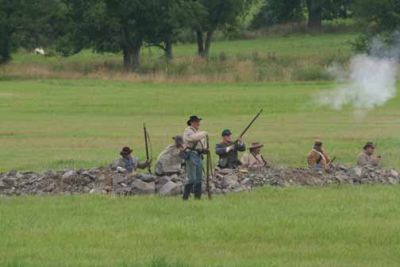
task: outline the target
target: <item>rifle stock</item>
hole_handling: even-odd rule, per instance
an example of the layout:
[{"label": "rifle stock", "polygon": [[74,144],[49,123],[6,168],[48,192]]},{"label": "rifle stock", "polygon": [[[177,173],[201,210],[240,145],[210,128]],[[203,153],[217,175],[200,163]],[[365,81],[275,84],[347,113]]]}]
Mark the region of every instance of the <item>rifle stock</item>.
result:
[{"label": "rifle stock", "polygon": [[[149,144],[148,146],[149,137],[146,127],[145,122],[143,125],[144,133],[145,145],[146,155],[146,159],[148,163],[150,158],[149,153]],[[151,171],[151,163],[149,163],[148,168],[147,166],[148,171],[151,175],[152,172]]]}]

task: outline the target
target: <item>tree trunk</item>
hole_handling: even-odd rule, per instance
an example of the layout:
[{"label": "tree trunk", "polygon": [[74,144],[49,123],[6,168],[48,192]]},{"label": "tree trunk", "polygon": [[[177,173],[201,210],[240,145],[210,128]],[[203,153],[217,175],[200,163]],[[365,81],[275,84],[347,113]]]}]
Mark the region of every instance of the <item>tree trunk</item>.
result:
[{"label": "tree trunk", "polygon": [[135,42],[137,43],[127,46],[123,47],[123,63],[125,70],[129,71],[134,70],[132,71],[136,71],[139,69],[140,65],[140,52],[142,44],[141,42]]},{"label": "tree trunk", "polygon": [[316,0],[307,0],[308,19],[308,23],[307,26],[309,29],[316,30],[320,30],[322,25],[322,7],[320,2]]},{"label": "tree trunk", "polygon": [[213,31],[208,31],[206,34],[205,46],[205,50],[204,53],[206,57],[208,57],[210,52],[211,41],[212,39]]},{"label": "tree trunk", "polygon": [[136,44],[132,46],[132,67],[133,71],[137,71],[139,69],[140,65],[140,58],[141,42],[140,43],[136,43]]},{"label": "tree trunk", "polygon": [[165,42],[165,55],[168,62],[172,60],[173,58],[172,46],[172,42],[171,39],[167,39]]},{"label": "tree trunk", "polygon": [[196,31],[196,36],[198,51],[198,55],[202,57],[206,56],[205,55],[204,53],[205,51],[203,37],[203,32],[201,31]]},{"label": "tree trunk", "polygon": [[11,38],[6,29],[0,29],[0,64],[4,64],[8,62],[11,58],[11,45],[10,38]]},{"label": "tree trunk", "polygon": [[129,54],[129,49],[126,47],[124,47],[123,50],[123,63],[125,70],[130,70],[132,66],[131,57],[130,52]]}]

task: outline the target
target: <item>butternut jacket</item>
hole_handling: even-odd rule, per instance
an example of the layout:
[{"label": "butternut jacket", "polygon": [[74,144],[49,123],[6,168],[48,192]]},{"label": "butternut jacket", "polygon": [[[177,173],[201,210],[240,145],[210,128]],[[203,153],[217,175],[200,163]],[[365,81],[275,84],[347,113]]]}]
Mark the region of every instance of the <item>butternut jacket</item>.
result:
[{"label": "butternut jacket", "polygon": [[318,168],[325,169],[329,169],[330,165],[330,159],[327,153],[323,150],[320,152],[314,149],[312,149],[308,155],[307,159],[308,165],[311,168],[315,168],[320,169]]},{"label": "butternut jacket", "polygon": [[258,154],[256,155],[252,153],[247,152],[243,154],[243,155],[241,158],[242,167],[247,168],[262,168],[267,166],[267,163],[263,158],[261,154]]},{"label": "butternut jacket", "polygon": [[357,165],[361,167],[368,166],[378,166],[380,162],[380,159],[377,157],[373,155],[369,155],[363,151],[358,155],[357,164]]}]

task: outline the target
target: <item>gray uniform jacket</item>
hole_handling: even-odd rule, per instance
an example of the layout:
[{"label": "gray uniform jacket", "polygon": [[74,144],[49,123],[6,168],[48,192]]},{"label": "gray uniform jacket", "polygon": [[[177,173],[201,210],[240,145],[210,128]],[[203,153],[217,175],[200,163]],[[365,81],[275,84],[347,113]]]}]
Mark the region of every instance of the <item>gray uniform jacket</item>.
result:
[{"label": "gray uniform jacket", "polygon": [[[238,157],[238,151],[245,151],[246,148],[244,143],[242,144],[231,142],[229,143],[220,143],[216,145],[216,153],[219,157],[219,164],[218,164],[220,168],[228,168],[232,169],[237,167],[241,165],[241,163]],[[228,152],[227,153],[227,148],[232,145],[235,147],[233,149]]]}]

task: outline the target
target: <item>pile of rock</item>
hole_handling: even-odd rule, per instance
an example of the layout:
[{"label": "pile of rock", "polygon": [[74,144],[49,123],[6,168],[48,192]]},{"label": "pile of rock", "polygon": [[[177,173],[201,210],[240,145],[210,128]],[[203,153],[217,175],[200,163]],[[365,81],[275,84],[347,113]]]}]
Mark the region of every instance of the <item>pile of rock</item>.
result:
[{"label": "pile of rock", "polygon": [[[160,176],[139,173],[129,174],[108,168],[93,168],[86,170],[47,171],[43,173],[11,171],[7,173],[0,174],[0,195],[22,195],[33,194],[37,195],[58,194],[83,194],[87,193],[129,195],[146,194],[159,194],[163,196],[171,196],[181,194],[184,182],[184,175]],[[337,167],[329,173],[309,169],[275,168],[248,171],[228,170],[216,170],[214,177],[210,183],[211,189],[214,194],[233,192],[248,191],[255,187],[267,185],[272,186],[323,186],[333,184],[400,184],[400,174],[396,171],[371,168],[353,168]]]}]

